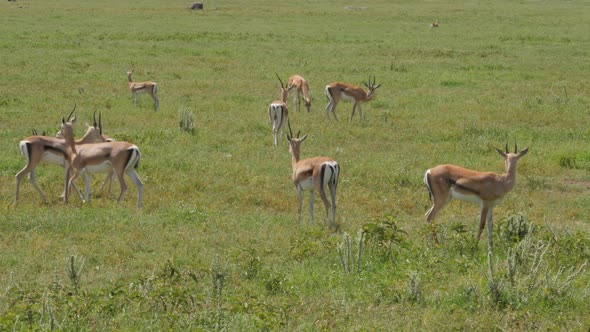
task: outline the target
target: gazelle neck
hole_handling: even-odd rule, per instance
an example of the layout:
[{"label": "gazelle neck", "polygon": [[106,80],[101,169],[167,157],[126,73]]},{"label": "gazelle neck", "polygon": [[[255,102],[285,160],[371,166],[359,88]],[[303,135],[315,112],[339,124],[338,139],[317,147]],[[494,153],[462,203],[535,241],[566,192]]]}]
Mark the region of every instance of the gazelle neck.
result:
[{"label": "gazelle neck", "polygon": [[511,188],[515,185],[516,181],[517,165],[517,161],[512,161],[514,162],[507,162],[506,165],[506,170],[504,174],[501,175],[504,179],[506,184]]},{"label": "gazelle neck", "polygon": [[292,160],[292,168],[295,169],[296,164],[299,162],[300,158],[300,152],[299,145],[295,146],[294,145],[290,143],[290,149]]}]

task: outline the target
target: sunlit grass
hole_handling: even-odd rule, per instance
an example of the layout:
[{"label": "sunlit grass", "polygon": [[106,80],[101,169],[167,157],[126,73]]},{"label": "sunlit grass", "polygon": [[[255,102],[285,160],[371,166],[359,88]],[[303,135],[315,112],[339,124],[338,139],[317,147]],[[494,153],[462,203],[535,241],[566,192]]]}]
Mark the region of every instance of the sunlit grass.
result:
[{"label": "sunlit grass", "polygon": [[[499,236],[512,216],[521,215],[536,228],[527,241],[548,245],[546,276],[577,269],[590,259],[588,155],[587,19],[590,9],[584,1],[460,3],[369,1],[359,5],[320,1],[206,1],[204,11],[191,11],[183,1],[19,2],[0,3],[3,32],[0,36],[0,136],[6,142],[0,148],[0,329],[33,329],[360,330],[536,329],[582,330],[588,327],[588,273],[580,273],[562,294],[554,290],[566,281],[542,282],[523,296],[521,285],[508,286],[507,258],[517,245]],[[145,185],[142,211],[135,211],[136,188],[131,185],[122,204],[116,204],[119,187],[115,184],[112,196],[97,193],[104,177],[94,176],[92,200],[86,205],[73,196],[66,207],[58,198],[63,186],[63,170],[53,166],[39,165],[36,179],[50,201],[45,205],[27,180],[21,182],[19,206],[14,206],[14,175],[25,165],[17,144],[34,129],[52,134],[76,102],[79,123],[91,122],[92,112],[101,110],[105,134],[139,145],[143,157],[137,172]],[[516,142],[531,149],[519,164],[517,187],[494,211],[496,273],[501,297],[496,298],[488,291],[486,242],[475,243],[479,207],[454,201],[440,214],[437,229],[443,244],[434,246],[422,214],[431,206],[421,180],[426,169],[440,163],[454,163],[478,170],[501,172],[504,164],[492,147]],[[309,81],[314,102],[311,113],[290,111],[292,130],[311,135],[302,146],[301,157],[327,155],[337,159],[342,168],[337,198],[337,232],[323,226],[324,206],[316,200],[316,224],[309,225],[306,192],[301,226],[297,225],[296,198],[286,140],[273,149],[267,107],[278,95],[276,73],[283,77],[299,73]],[[376,248],[363,250],[360,272],[344,273],[337,250],[345,232],[355,238],[362,226],[388,220],[405,232],[405,242],[386,255]],[[362,106],[365,119],[348,122],[352,104],[338,104],[339,123],[326,120],[324,86],[335,80],[361,85],[371,74],[382,84],[374,100]],[[127,89],[125,72],[135,67],[137,79],[158,82],[161,108],[156,113],[148,96],[142,95],[136,108]],[[67,275],[67,264],[72,256],[84,261],[76,293]],[[178,124],[183,112],[190,112],[194,132]],[[428,29],[435,18],[440,19],[440,28]]]}]

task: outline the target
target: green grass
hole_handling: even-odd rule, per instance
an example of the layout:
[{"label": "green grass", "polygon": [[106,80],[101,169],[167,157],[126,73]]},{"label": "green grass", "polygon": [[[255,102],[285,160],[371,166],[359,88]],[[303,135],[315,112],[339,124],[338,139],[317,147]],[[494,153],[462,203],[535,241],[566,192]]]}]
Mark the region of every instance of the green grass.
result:
[{"label": "green grass", "polygon": [[[371,0],[356,4],[333,1],[205,1],[205,11],[188,11],[189,1],[34,1],[0,2],[0,137],[5,143],[0,150],[0,330],[324,330],[587,330],[590,326],[590,280],[586,263],[590,258],[590,170],[588,61],[590,42],[587,31],[590,5],[585,1],[399,2]],[[135,211],[136,191],[132,184],[123,203],[97,192],[103,177],[94,176],[92,201],[86,205],[73,196],[66,207],[57,197],[62,189],[63,171],[51,165],[37,168],[37,181],[50,200],[45,205],[27,180],[21,183],[19,206],[14,206],[14,175],[25,165],[17,144],[34,129],[53,134],[76,102],[79,136],[94,111],[101,111],[106,134],[138,145],[143,153],[138,173],[144,184],[144,210]],[[311,134],[302,147],[302,158],[324,154],[337,159],[342,168],[338,194],[337,231],[324,227],[322,201],[316,200],[316,223],[309,225],[306,193],[302,226],[297,224],[297,210],[286,140],[274,149],[266,108],[278,95],[276,72],[284,81],[294,73],[306,77],[315,100],[311,112],[289,113],[293,130]],[[425,170],[439,163],[453,163],[479,170],[502,172],[503,162],[492,147],[515,142],[531,150],[518,164],[518,185],[494,211],[494,281],[489,281],[486,242],[475,243],[479,207],[455,201],[443,210],[435,227],[442,244],[435,247],[423,216],[430,204],[422,179]],[[364,121],[347,122],[352,105],[342,102],[338,107],[339,123],[326,120],[323,90],[327,82],[340,81],[361,85],[373,74],[382,85],[374,100],[363,106]],[[135,108],[126,84],[125,71],[136,67],[135,80],[153,80],[159,84],[160,110],[154,113],[150,99],[144,94]],[[349,233],[352,258],[363,247],[360,269],[343,270],[338,250]],[[83,265],[75,284],[68,275],[71,257]],[[194,127],[178,128],[181,118],[189,115]],[[356,240],[359,229],[369,230],[362,245]],[[437,17],[441,20],[439,29],[427,28]],[[518,221],[529,231],[518,233]]]}]

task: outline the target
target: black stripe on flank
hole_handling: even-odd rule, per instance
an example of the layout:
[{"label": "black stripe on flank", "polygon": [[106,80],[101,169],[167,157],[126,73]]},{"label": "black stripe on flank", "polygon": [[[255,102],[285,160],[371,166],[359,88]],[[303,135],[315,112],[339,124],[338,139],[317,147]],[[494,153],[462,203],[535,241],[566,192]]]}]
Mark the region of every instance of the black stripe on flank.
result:
[{"label": "black stripe on flank", "polygon": [[457,182],[455,180],[451,179],[449,179],[450,184],[462,190],[473,193],[474,194],[479,196],[480,194],[477,190],[467,187],[463,185],[457,184]]},{"label": "black stripe on flank", "polygon": [[[62,154],[65,160],[66,158],[67,160],[67,155],[65,151],[62,150],[49,145],[45,145],[44,148],[44,150],[48,151],[52,151],[57,153],[58,154]],[[27,148],[29,152],[29,158],[31,157],[30,155],[31,151],[30,146],[31,144],[27,142]]]}]

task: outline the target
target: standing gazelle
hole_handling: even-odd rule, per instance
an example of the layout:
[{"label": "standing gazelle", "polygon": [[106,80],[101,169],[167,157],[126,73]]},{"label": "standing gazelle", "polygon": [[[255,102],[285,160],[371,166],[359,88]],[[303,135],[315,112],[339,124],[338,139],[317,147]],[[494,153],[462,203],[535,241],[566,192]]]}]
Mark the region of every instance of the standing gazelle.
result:
[{"label": "standing gazelle", "polygon": [[276,75],[280,82],[281,100],[275,100],[269,105],[268,112],[269,119],[272,125],[274,140],[274,146],[277,146],[278,142],[277,137],[280,129],[281,140],[283,136],[283,126],[288,117],[287,99],[289,93],[289,89],[287,85],[284,85],[277,73]]},{"label": "standing gazelle", "polygon": [[373,77],[373,82],[371,82],[371,77],[369,77],[369,83],[365,82],[364,84],[367,88],[367,92],[361,87],[345,83],[335,82],[328,84],[325,89],[325,94],[329,101],[329,102],[325,109],[329,121],[330,119],[330,112],[331,110],[336,121],[338,120],[335,111],[336,107],[341,99],[352,101],[353,105],[350,121],[352,121],[355,111],[358,105],[359,116],[362,121],[362,116],[361,103],[371,100],[376,89],[380,87],[382,84],[375,85],[375,77]]},{"label": "standing gazelle", "polygon": [[68,179],[64,203],[67,203],[70,188],[76,178],[84,171],[91,173],[106,172],[114,172],[119,181],[120,187],[120,194],[117,202],[121,202],[126,191],[127,187],[124,177],[125,173],[131,178],[138,190],[137,209],[141,208],[143,185],[136,172],[141,156],[138,147],[130,143],[117,141],[100,143],[84,144],[76,146],[73,139],[73,123],[75,123],[76,117],[67,121],[62,118],[62,123],[58,135],[64,137],[66,142],[66,158],[69,165],[68,172]]},{"label": "standing gazelle", "polygon": [[[26,164],[24,168],[15,175],[15,204],[17,204],[19,196],[19,187],[21,179],[27,174],[32,185],[42,198],[45,203],[47,200],[44,194],[38,186],[35,180],[35,169],[40,162],[57,165],[64,167],[64,195],[67,185],[67,167],[65,151],[66,147],[65,140],[53,137],[33,135],[20,141],[19,147],[26,160]],[[86,132],[82,138],[74,142],[77,145],[89,143],[104,142],[110,138],[102,135],[100,119],[98,125],[94,116],[94,125],[88,127]],[[80,198],[83,198],[78,189],[73,185]],[[70,116],[74,113],[75,107]]]},{"label": "standing gazelle", "polygon": [[137,106],[138,100],[138,94],[146,92],[150,95],[154,102],[154,107],[157,112],[159,105],[159,100],[157,96],[157,83],[150,81],[138,82],[134,82],[132,78],[132,74],[134,73],[135,69],[131,69],[133,70],[127,71],[127,73],[129,90],[131,91],[133,99],[134,105]]},{"label": "standing gazelle", "polygon": [[296,109],[299,113],[300,109],[301,98],[303,95],[304,104],[308,113],[310,112],[311,105],[312,99],[309,92],[309,87],[308,83],[302,76],[298,75],[294,75],[289,78],[288,84],[288,90],[296,89],[297,94],[293,96],[294,105],[296,105]]},{"label": "standing gazelle", "polygon": [[475,171],[449,164],[439,165],[427,170],[424,177],[424,182],[434,203],[432,207],[426,212],[426,221],[430,223],[434,220],[438,212],[453,198],[463,201],[480,204],[480,221],[477,239],[479,240],[484,227],[487,221],[488,227],[488,245],[491,251],[492,245],[492,210],[494,206],[500,203],[504,196],[512,190],[516,182],[517,161],[528,152],[528,147],[519,152],[515,143],[514,152],[510,153],[506,143],[506,152],[495,148],[505,161],[505,174]]},{"label": "standing gazelle", "polygon": [[[289,144],[289,149],[292,159],[292,179],[296,189],[298,204],[298,223],[301,224],[302,194],[303,191],[310,191],[310,201],[309,205],[310,217],[310,223],[313,223],[314,196],[314,191],[319,191],[322,200],[326,208],[326,216],[328,225],[336,226],[335,218],[336,212],[336,192],[340,170],[339,164],[334,160],[328,157],[316,157],[300,160],[300,147],[303,142],[308,136],[307,134],[301,138],[293,136],[291,129],[289,124],[289,129],[290,135],[287,136]],[[329,188],[331,199],[331,204],[326,195],[325,186]],[[330,224],[330,209],[332,213],[332,220]]]}]

